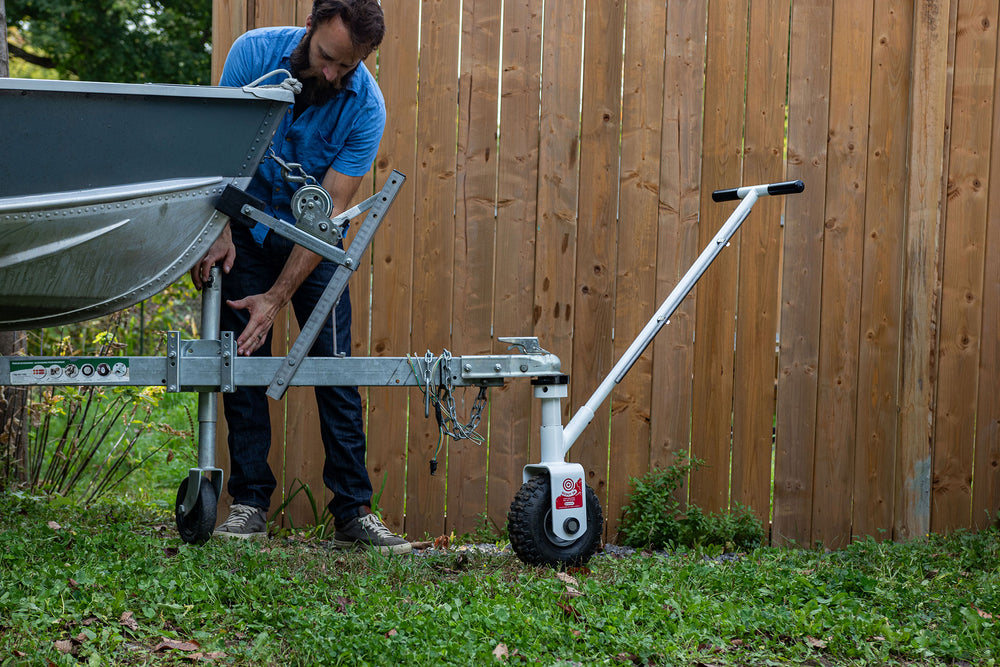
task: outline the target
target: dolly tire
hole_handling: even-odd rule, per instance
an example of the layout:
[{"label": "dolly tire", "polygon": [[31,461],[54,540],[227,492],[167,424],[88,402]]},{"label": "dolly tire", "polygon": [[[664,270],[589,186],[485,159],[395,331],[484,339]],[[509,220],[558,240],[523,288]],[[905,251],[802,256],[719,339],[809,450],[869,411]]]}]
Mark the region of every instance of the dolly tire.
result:
[{"label": "dolly tire", "polygon": [[211,480],[206,477],[201,477],[199,492],[193,510],[185,516],[180,508],[186,496],[189,478],[183,480],[178,490],[175,506],[175,517],[178,530],[181,538],[185,543],[198,545],[203,544],[209,540],[215,528],[217,508],[217,500],[215,490]]},{"label": "dolly tire", "polygon": [[599,500],[591,487],[586,486],[587,529],[576,540],[566,541],[556,536],[552,531],[550,482],[548,474],[541,474],[533,477],[523,484],[512,502],[508,516],[508,530],[512,549],[521,560],[530,565],[583,566],[597,550],[603,526],[603,516]]}]

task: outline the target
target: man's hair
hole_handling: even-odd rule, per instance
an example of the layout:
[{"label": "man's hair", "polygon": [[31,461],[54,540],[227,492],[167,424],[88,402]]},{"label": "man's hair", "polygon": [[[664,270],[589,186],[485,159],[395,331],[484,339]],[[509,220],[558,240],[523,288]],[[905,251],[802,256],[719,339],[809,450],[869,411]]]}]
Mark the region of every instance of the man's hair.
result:
[{"label": "man's hair", "polygon": [[339,16],[350,32],[353,46],[366,56],[379,47],[385,33],[384,15],[379,0],[314,0],[312,11],[312,18],[314,25],[322,24]]}]

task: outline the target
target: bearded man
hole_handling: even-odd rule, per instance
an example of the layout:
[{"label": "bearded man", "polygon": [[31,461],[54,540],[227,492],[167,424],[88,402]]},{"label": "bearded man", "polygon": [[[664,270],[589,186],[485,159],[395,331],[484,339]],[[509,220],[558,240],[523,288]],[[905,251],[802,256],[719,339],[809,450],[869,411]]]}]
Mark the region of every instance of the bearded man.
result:
[{"label": "bearded man", "polygon": [[[334,217],[348,208],[365,174],[371,169],[385,125],[385,104],[378,86],[362,61],[379,46],[386,30],[379,0],[315,0],[304,28],[282,27],[257,29],[238,37],[228,55],[219,85],[244,86],[277,69],[288,69],[304,86],[273,137],[273,151],[287,163],[297,163],[332,196]],[[253,229],[230,224],[191,273],[195,285],[201,289],[213,264],[220,262],[224,273],[221,330],[239,332],[237,344],[240,355],[270,356],[273,322],[280,309],[290,302],[301,325],[305,322],[333,275],[336,265],[257,224]],[[315,387],[325,457],[323,480],[333,494],[329,507],[335,521],[334,547],[368,546],[387,553],[408,553],[411,544],[388,530],[371,510],[372,487],[365,464],[366,447],[360,396],[356,387]],[[270,424],[264,387],[241,387],[223,398],[232,468],[227,488],[234,501],[228,519],[215,530],[216,535],[241,538],[267,535],[266,514],[276,481],[267,461],[270,444]],[[266,203],[265,213],[294,224],[290,203],[296,187],[284,180],[276,160],[263,160],[246,192]],[[346,290],[309,354],[326,357],[350,352],[351,305]]]}]

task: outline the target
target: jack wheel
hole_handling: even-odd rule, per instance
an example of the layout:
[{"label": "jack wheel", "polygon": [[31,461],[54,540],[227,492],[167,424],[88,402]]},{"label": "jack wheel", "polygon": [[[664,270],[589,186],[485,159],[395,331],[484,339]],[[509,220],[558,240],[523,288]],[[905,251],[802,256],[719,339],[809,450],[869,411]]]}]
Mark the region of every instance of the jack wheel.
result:
[{"label": "jack wheel", "polygon": [[186,496],[189,482],[189,477],[183,480],[178,490],[175,506],[175,517],[178,530],[181,538],[185,543],[198,545],[203,544],[209,540],[215,528],[217,508],[217,500],[214,487],[208,477],[201,477],[199,492],[194,507],[191,512],[186,515],[181,511],[181,506]]},{"label": "jack wheel", "polygon": [[556,536],[552,530],[550,481],[548,475],[535,475],[521,487],[512,502],[508,516],[509,536],[513,550],[522,561],[529,565],[582,566],[590,559],[598,547],[603,526],[603,517],[599,500],[591,487],[586,486],[587,529],[577,539],[568,541]]}]

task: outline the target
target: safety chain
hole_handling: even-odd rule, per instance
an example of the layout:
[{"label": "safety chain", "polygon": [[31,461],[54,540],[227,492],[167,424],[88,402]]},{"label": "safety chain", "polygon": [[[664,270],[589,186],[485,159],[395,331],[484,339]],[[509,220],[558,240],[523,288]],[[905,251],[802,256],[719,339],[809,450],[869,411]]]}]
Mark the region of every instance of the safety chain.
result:
[{"label": "safety chain", "polygon": [[[430,406],[433,404],[439,432],[439,440],[434,456],[430,462],[430,474],[435,475],[437,468],[437,458],[446,435],[454,440],[467,439],[479,445],[485,443],[486,438],[475,430],[480,422],[487,403],[487,387],[481,386],[471,408],[469,421],[464,423],[459,419],[453,393],[454,388],[450,365],[453,358],[449,350],[444,350],[442,356],[435,358],[429,350],[424,357],[424,371],[422,376],[412,358],[408,354],[407,358],[415,378],[422,383],[417,385],[424,394],[425,417],[429,417]],[[433,388],[435,372],[440,379],[435,393]]]},{"label": "safety chain", "polygon": [[317,179],[305,171],[300,163],[296,163],[288,162],[278,156],[274,149],[272,144],[269,148],[265,158],[273,159],[281,168],[282,177],[286,182],[293,183],[301,183],[319,186]]}]

